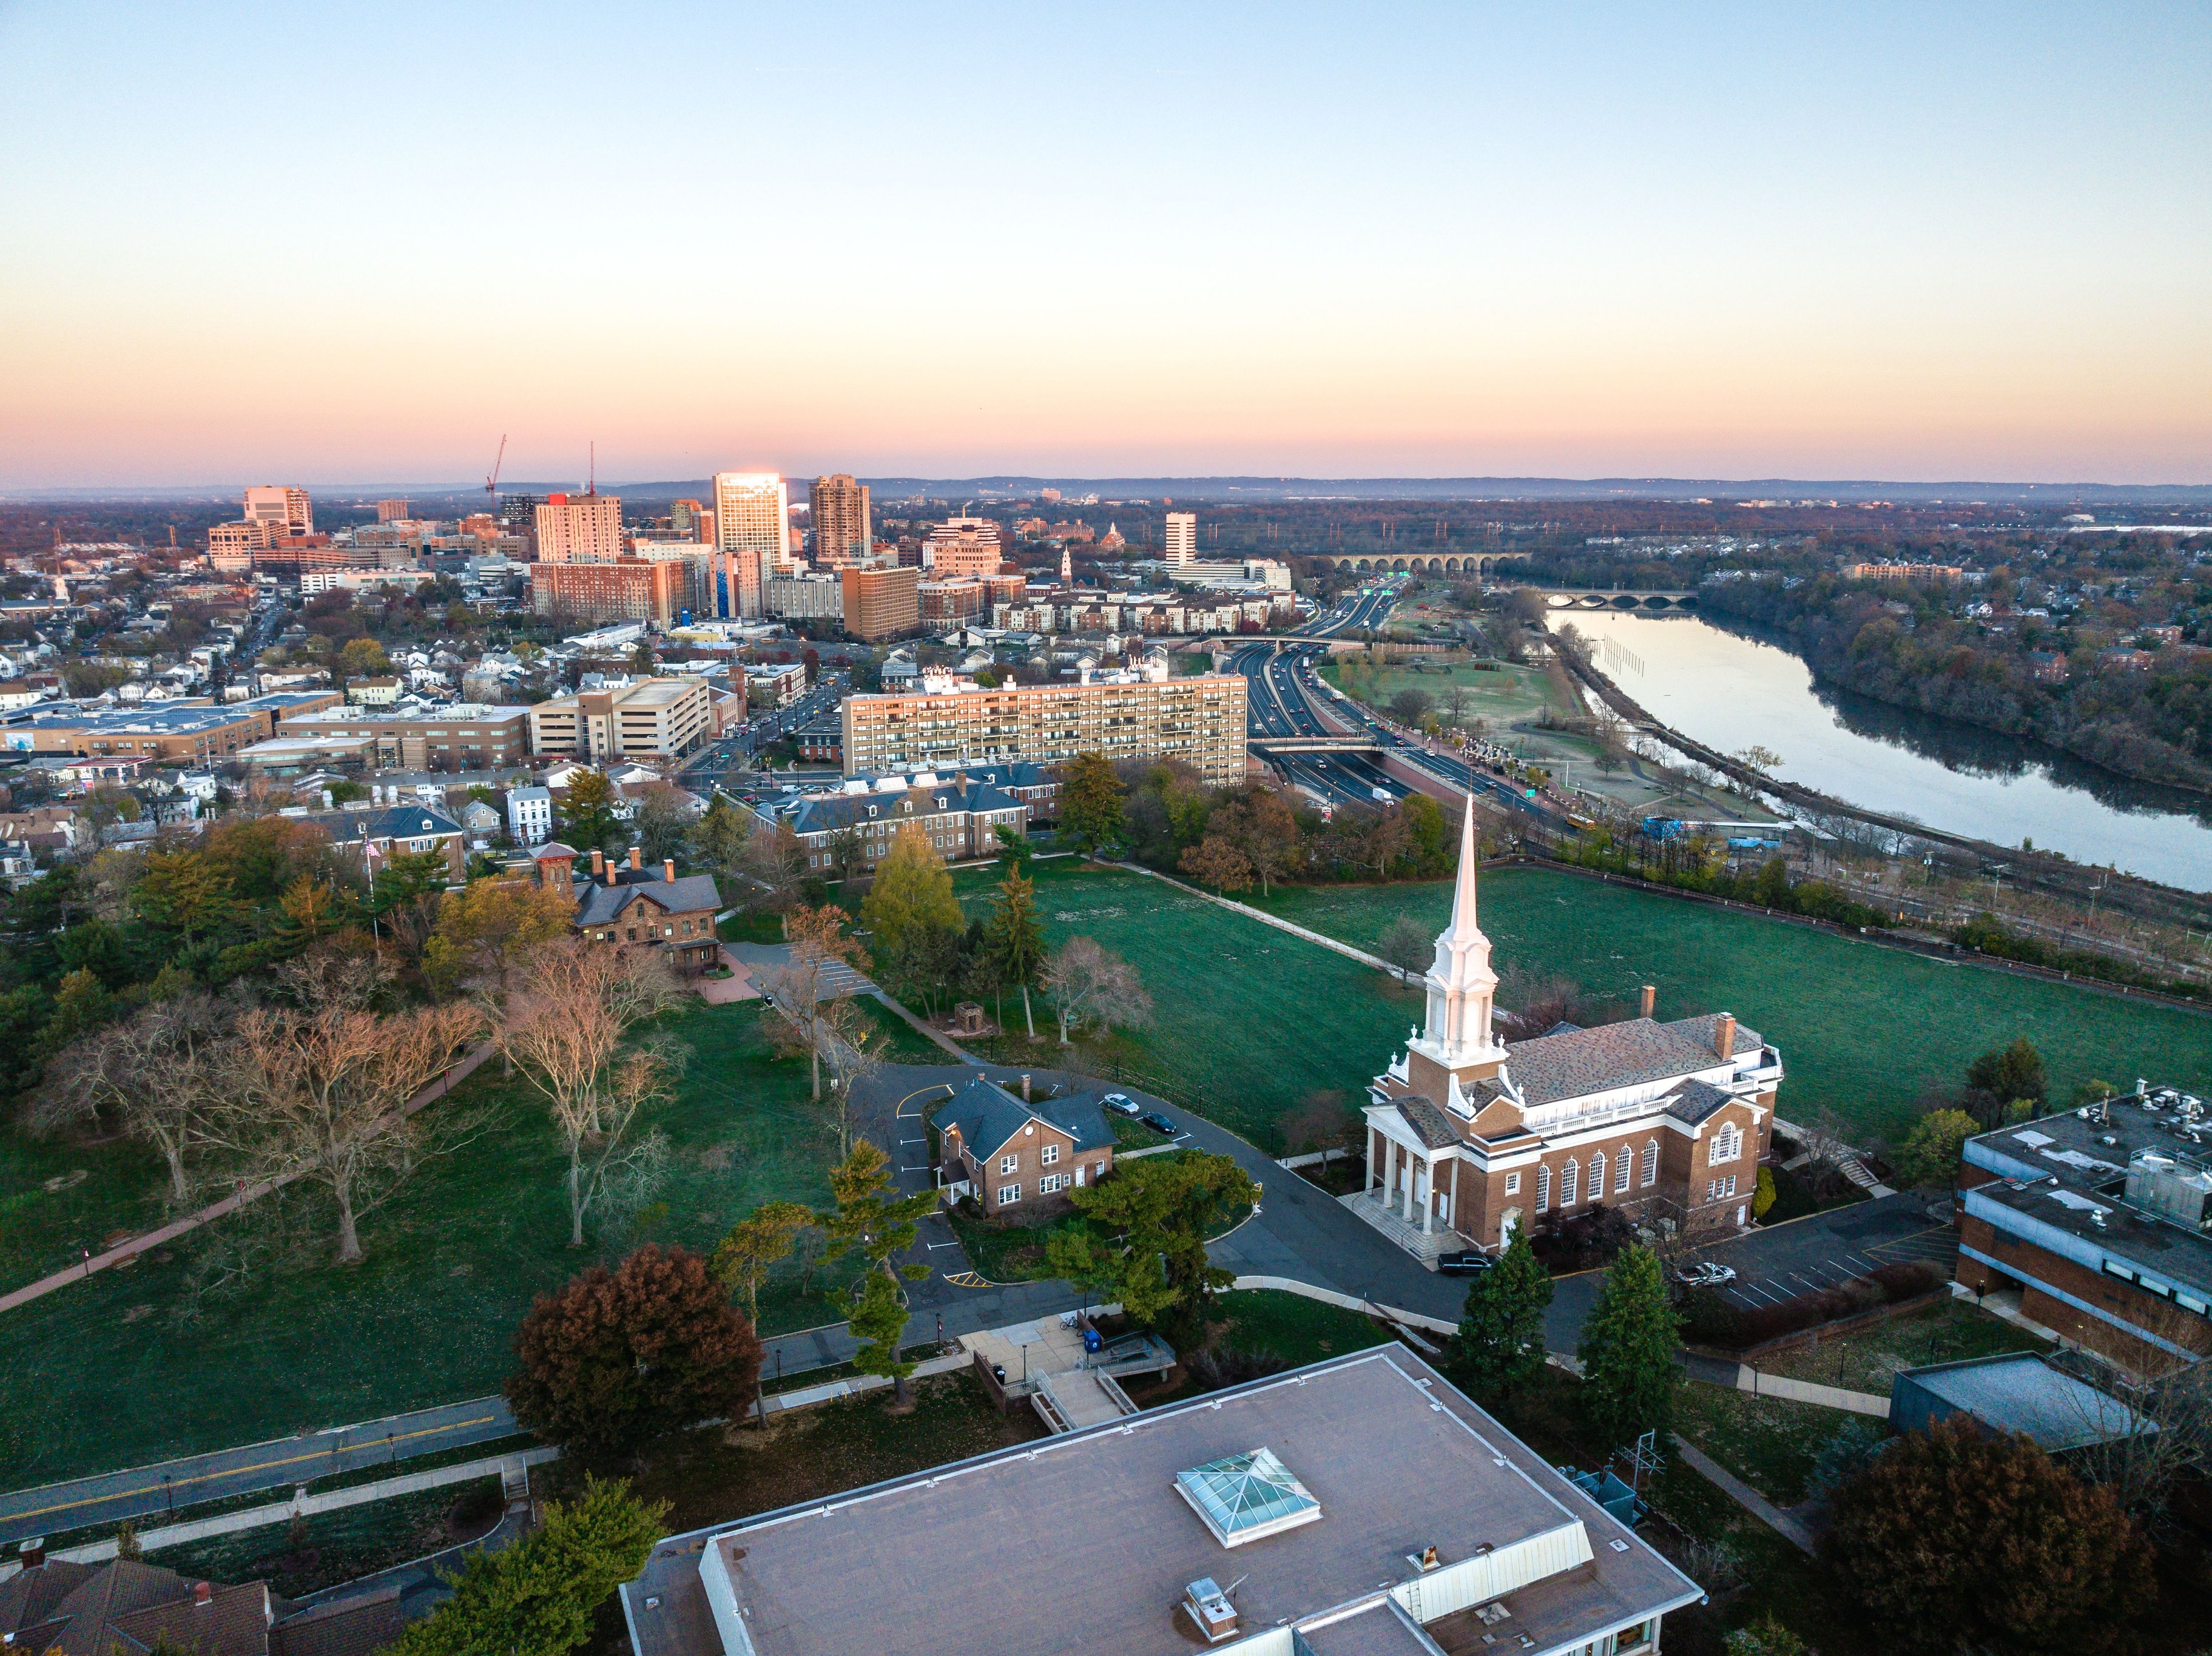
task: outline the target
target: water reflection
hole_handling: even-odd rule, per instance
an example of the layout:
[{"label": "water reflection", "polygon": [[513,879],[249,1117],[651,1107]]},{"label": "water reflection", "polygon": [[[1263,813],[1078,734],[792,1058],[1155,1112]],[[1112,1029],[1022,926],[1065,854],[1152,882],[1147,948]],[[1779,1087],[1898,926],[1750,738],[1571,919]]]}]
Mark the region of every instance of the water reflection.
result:
[{"label": "water reflection", "polygon": [[1577,611],[1570,619],[1587,637],[1613,640],[1641,663],[1640,673],[1618,658],[1599,658],[1631,695],[1662,721],[1715,749],[1735,753],[1755,743],[1781,754],[1780,775],[1851,804],[2002,845],[2019,845],[2024,839],[2086,863],[2106,864],[2189,889],[2212,889],[2212,803],[2191,793],[2118,778],[2073,757],[2022,741],[1814,685],[1803,661],[1774,641],[1697,619]]}]

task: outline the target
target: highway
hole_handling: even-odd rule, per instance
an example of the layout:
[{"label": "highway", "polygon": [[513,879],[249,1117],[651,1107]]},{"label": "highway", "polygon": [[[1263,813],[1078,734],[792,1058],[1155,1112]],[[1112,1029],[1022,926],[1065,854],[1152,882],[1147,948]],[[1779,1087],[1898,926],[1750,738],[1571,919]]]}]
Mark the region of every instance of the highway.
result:
[{"label": "highway", "polygon": [[[1316,669],[1326,651],[1320,646],[1261,645],[1243,646],[1232,651],[1228,664],[1248,679],[1248,737],[1255,747],[1267,748],[1269,739],[1326,738],[1340,733],[1336,725],[1324,720],[1316,709],[1327,693],[1319,683]],[[1271,761],[1293,784],[1328,804],[1376,804],[1376,790],[1395,800],[1413,791],[1362,754],[1326,753],[1270,753]],[[1378,627],[1396,601],[1395,586],[1387,582],[1359,594],[1299,629],[1304,634],[1322,640],[1348,629]],[[1339,715],[1358,718],[1358,710],[1345,702]],[[1397,737],[1378,731],[1379,738],[1398,746]]]}]

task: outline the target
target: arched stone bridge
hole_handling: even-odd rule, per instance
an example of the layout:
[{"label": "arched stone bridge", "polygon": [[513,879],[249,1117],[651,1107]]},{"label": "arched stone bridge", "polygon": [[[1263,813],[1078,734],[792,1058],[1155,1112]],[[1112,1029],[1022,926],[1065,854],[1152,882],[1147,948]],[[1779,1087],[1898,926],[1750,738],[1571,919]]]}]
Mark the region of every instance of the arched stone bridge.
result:
[{"label": "arched stone bridge", "polygon": [[1694,591],[1603,590],[1534,588],[1543,594],[1548,605],[1554,610],[1666,610],[1695,606],[1698,596]]},{"label": "arched stone bridge", "polygon": [[1322,554],[1332,567],[1343,571],[1363,570],[1381,573],[1407,573],[1418,574],[1488,574],[1502,564],[1525,558],[1525,553],[1445,553],[1438,554]]}]

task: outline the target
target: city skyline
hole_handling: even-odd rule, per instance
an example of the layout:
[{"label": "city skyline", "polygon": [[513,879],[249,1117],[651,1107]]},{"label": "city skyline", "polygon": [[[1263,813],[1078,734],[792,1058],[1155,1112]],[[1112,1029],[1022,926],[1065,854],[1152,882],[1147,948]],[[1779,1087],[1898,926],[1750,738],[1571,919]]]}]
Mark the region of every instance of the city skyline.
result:
[{"label": "city skyline", "polygon": [[[0,339],[0,488],[483,474],[503,432],[510,476],[581,476],[592,442],[601,478],[702,477],[736,467],[809,476],[1158,475],[1676,476],[2212,482],[2212,116],[2193,92],[2212,64],[2212,21],[2154,8],[1857,10],[1848,20],[1705,9],[1685,18],[1598,5],[1541,15],[1403,5],[1370,14],[1133,11],[1104,23],[831,6],[799,21],[667,3],[611,28],[581,8],[301,15],[252,4],[168,12],[30,3],[0,9],[0,139],[10,158],[0,283],[21,325]],[[274,39],[327,104],[283,116],[219,88]],[[683,95],[684,64],[749,63],[744,111]],[[989,88],[988,120],[917,120],[917,100],[951,86]],[[804,255],[828,238],[864,251],[835,265]]]}]

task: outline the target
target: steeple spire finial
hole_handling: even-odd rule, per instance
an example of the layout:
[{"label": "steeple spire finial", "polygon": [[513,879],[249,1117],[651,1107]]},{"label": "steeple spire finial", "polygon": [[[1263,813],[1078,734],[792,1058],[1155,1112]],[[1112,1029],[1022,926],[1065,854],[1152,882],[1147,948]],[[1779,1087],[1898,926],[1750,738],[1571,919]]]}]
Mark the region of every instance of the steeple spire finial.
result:
[{"label": "steeple spire finial", "polygon": [[1480,935],[1477,921],[1477,874],[1478,857],[1474,803],[1471,793],[1466,802],[1451,920],[1443,937],[1462,943]]}]

